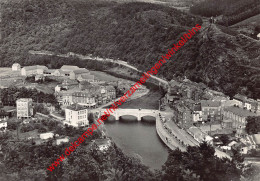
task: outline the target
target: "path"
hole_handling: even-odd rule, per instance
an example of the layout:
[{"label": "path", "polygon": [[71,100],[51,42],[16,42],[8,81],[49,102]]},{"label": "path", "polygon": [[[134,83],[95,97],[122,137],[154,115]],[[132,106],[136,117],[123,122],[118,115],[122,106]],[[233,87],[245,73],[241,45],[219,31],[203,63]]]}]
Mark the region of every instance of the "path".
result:
[{"label": "path", "polygon": [[[130,66],[127,62],[120,60],[115,60],[107,58],[95,57],[94,57],[90,55],[84,55],[78,54],[71,52],[70,52],[66,54],[57,54],[53,52],[49,51],[35,51],[31,50],[27,53],[35,55],[40,55],[55,56],[67,58],[72,57],[78,57],[79,59],[86,60],[92,60],[104,62],[110,62],[118,64],[134,70],[138,72],[144,73],[143,72],[139,70],[135,67],[131,65]],[[151,75],[152,78],[155,79],[160,82],[166,85],[168,85],[168,81],[165,80],[161,78]]]}]

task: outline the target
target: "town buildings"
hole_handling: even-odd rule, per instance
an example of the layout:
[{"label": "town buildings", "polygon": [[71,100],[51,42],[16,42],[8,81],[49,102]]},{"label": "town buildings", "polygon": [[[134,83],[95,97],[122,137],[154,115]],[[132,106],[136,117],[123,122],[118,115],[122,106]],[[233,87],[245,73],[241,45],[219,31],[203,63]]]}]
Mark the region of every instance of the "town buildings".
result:
[{"label": "town buildings", "polygon": [[78,68],[80,69],[73,70],[69,73],[70,75],[70,79],[75,80],[77,80],[79,76],[86,75],[90,74],[89,70],[88,70],[84,68]]},{"label": "town buildings", "polygon": [[33,114],[32,99],[30,98],[21,98],[16,101],[17,111],[17,118],[28,118],[32,116]]},{"label": "town buildings", "polygon": [[85,81],[88,82],[94,82],[95,80],[94,79],[94,75],[88,74],[82,74],[78,76],[77,79],[79,82]]},{"label": "town buildings", "polygon": [[191,135],[192,135],[194,139],[200,143],[203,143],[201,142],[206,141],[208,143],[212,145],[213,143],[213,138],[201,130],[200,128],[196,127],[191,127],[186,131]]},{"label": "town buildings", "polygon": [[[108,85],[94,85],[84,81],[79,83],[78,86],[71,89],[66,89],[63,92],[59,86],[55,88],[56,92],[56,96],[59,103],[63,106],[71,105],[76,103],[86,107],[93,108],[100,104],[106,103],[115,99],[116,97],[116,90],[114,86]],[[63,86],[64,88],[64,85],[60,85]]]},{"label": "town buildings", "polygon": [[69,77],[70,75],[71,70],[70,72],[70,70],[66,70],[56,69],[53,73],[53,75],[59,77],[59,76],[64,77]]},{"label": "town buildings", "polygon": [[233,103],[237,106],[241,108],[246,108],[244,109],[250,110],[256,113],[260,113],[260,101],[259,99],[257,100],[252,99],[248,98],[247,97],[240,94],[236,94],[233,99],[235,103]]},{"label": "town buildings", "polygon": [[238,137],[239,136],[243,136],[241,135],[245,134],[246,120],[246,118],[249,116],[257,116],[257,114],[253,112],[246,109],[243,109],[236,106],[231,106],[223,109],[223,113],[224,117],[223,119],[225,120],[227,119],[232,121],[232,128],[236,129]]},{"label": "town buildings", "polygon": [[203,121],[220,121],[222,120],[221,113],[221,103],[219,101],[205,100],[201,100],[201,104],[202,118]]},{"label": "town buildings", "polygon": [[65,109],[65,118],[64,124],[70,125],[76,127],[78,127],[89,126],[88,115],[88,110],[84,107],[77,104],[72,104],[74,105],[69,106],[66,108]]},{"label": "town buildings", "polygon": [[96,99],[97,98],[95,94],[96,93],[91,92],[81,91],[77,92],[73,92],[71,96],[72,98],[72,102],[75,103],[88,107],[94,107],[92,108],[96,107],[97,102]]}]

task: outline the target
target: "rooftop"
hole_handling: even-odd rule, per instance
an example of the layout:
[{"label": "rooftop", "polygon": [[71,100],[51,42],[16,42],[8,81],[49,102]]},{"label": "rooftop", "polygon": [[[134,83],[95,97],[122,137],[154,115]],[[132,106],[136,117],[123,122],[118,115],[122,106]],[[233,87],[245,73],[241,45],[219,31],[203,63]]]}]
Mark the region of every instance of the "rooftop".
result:
[{"label": "rooftop", "polygon": [[256,116],[257,116],[257,114],[253,112],[251,112],[248,110],[241,108],[233,106],[228,107],[224,108],[224,111],[227,111],[232,112],[232,113],[241,117]]},{"label": "rooftop", "polygon": [[30,70],[41,69],[47,70],[48,68],[45,66],[39,65],[36,65],[32,66],[28,66],[22,67],[26,70]]},{"label": "rooftop", "polygon": [[256,144],[260,145],[260,134],[255,134],[254,133],[253,138]]},{"label": "rooftop", "polygon": [[18,101],[21,102],[27,102],[32,101],[32,98],[19,98],[21,99],[17,99],[17,103]]},{"label": "rooftop", "polygon": [[89,81],[89,79],[94,80],[94,75],[86,74],[84,74],[80,76],[84,79],[88,79]]},{"label": "rooftop", "polygon": [[80,97],[90,97],[90,98],[94,96],[95,96],[95,92],[81,91],[77,92],[72,93],[73,96]]},{"label": "rooftop", "polygon": [[201,104],[194,104],[194,111],[201,111]]},{"label": "rooftop", "polygon": [[49,70],[45,70],[44,72],[51,73],[55,72],[56,69],[47,69]]},{"label": "rooftop", "polygon": [[75,111],[85,110],[88,109],[84,107],[77,104],[72,104],[72,105],[67,107],[66,109],[72,110]]},{"label": "rooftop", "polygon": [[72,71],[68,70],[63,70],[59,69],[58,71],[63,74],[68,74]]},{"label": "rooftop", "polygon": [[221,103],[222,102],[217,101],[207,100],[201,100],[201,107],[220,107]]},{"label": "rooftop", "polygon": [[243,95],[239,94],[236,94],[233,98],[235,99],[243,102],[246,101],[247,97]]},{"label": "rooftop", "polygon": [[81,69],[71,70],[76,74],[78,74],[89,73],[89,70],[88,70],[84,68],[79,68]]},{"label": "rooftop", "polygon": [[80,68],[77,66],[67,65],[63,65],[60,69],[64,71],[70,71],[75,70]]}]

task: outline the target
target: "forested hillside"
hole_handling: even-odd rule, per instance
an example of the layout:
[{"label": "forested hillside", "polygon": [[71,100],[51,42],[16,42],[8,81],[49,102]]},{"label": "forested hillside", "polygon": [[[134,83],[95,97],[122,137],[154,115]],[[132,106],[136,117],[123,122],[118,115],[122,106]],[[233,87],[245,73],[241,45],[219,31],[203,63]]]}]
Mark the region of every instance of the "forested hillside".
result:
[{"label": "forested hillside", "polygon": [[223,15],[222,19],[220,19],[218,23],[227,26],[229,26],[239,22],[256,15],[260,13],[260,0],[206,0],[202,2],[200,2],[190,8],[191,13],[200,15],[208,17],[213,16],[218,16]]},{"label": "forested hillside", "polygon": [[232,96],[238,92],[253,98],[260,98],[260,60],[259,62],[260,54],[259,50],[260,48],[260,42],[256,40],[247,37],[220,25],[212,25],[211,27],[205,26],[197,36],[190,40],[186,46],[181,49],[175,56],[176,61],[168,63],[168,66],[162,68],[161,72],[166,76],[172,73],[176,76],[181,76],[185,75],[195,82],[203,82],[214,89],[222,91],[228,95]]},{"label": "forested hillside", "polygon": [[63,53],[70,51],[77,53],[85,54],[89,53],[103,57],[119,58],[132,63],[137,63],[141,65],[148,64],[158,58],[161,54],[186,28],[194,26],[198,23],[202,23],[200,19],[171,8],[158,5],[142,3],[117,4],[112,2],[71,0],[49,0],[45,1],[37,0],[23,0],[18,2],[14,1],[3,4],[1,9],[2,15],[1,29],[2,35],[1,48],[0,50],[1,66],[8,66],[17,61],[23,64],[26,62],[28,50],[48,50]]},{"label": "forested hillside", "polygon": [[[144,3],[121,3],[96,1],[70,0],[48,0],[44,1],[36,0],[15,0],[2,3],[1,8],[1,32],[2,38],[0,44],[0,66],[9,66],[15,62],[20,62],[23,66],[37,63],[37,59],[33,60],[28,53],[29,50],[47,50],[62,53],[72,52],[82,54],[92,54],[97,56],[124,60],[136,66],[140,69],[146,70],[153,65],[163,54],[167,53],[167,49],[177,42],[184,32],[197,24],[202,24],[202,20],[199,18],[172,8],[154,4]],[[254,98],[260,98],[259,91],[260,86],[259,77],[259,42],[250,39],[238,34],[238,33],[222,26],[214,26],[208,30],[208,25],[204,24],[200,32],[185,44],[174,57],[174,62],[171,62],[161,68],[160,74],[169,80],[176,76],[188,76],[191,80],[203,82],[217,90],[221,90],[231,96],[238,92],[242,93]],[[57,63],[48,61],[46,62],[50,68],[57,68]]]}]

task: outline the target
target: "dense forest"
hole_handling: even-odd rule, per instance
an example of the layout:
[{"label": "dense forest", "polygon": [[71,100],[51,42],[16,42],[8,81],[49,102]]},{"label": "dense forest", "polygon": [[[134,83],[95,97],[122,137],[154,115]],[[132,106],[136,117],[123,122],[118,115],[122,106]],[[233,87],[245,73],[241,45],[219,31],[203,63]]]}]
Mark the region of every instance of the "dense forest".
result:
[{"label": "dense forest", "polygon": [[35,89],[27,89],[23,87],[21,88],[14,87],[10,87],[8,88],[0,89],[0,99],[3,105],[6,106],[15,106],[16,104],[16,100],[20,98],[32,98],[34,103],[50,103],[57,107],[59,107],[58,103],[55,96],[52,94],[46,94],[42,92],[40,92]]},{"label": "dense forest", "polygon": [[[35,0],[27,0],[17,1],[2,2],[1,11],[2,19],[1,23],[0,58],[0,66],[10,66],[15,62],[20,62],[22,66],[42,63],[51,68],[60,67],[64,61],[51,62],[42,58],[33,57],[28,54],[28,50],[47,50],[59,53],[66,53],[71,52],[116,59],[118,58],[136,66],[142,70],[148,70],[172,45],[178,41],[182,34],[197,24],[202,24],[202,20],[198,17],[180,11],[173,8],[147,3],[121,3],[101,1],[61,0],[49,0],[45,1]],[[185,76],[194,81],[203,82],[214,89],[222,91],[231,96],[238,92],[253,98],[260,98],[259,92],[260,88],[259,75],[259,43],[243,36],[236,32],[220,25],[209,27],[205,22],[201,30],[175,54],[172,61],[160,69],[159,74],[169,80],[177,76]],[[109,66],[104,66],[99,63],[88,63],[70,58],[66,64],[79,64],[83,67],[91,67],[98,70],[105,68],[109,70]],[[230,9],[237,11],[236,4],[229,0],[235,7]],[[249,0],[253,3],[258,2]]]},{"label": "dense forest", "polygon": [[131,3],[126,5],[122,4],[117,5],[108,2],[74,1],[61,0],[55,1],[50,0],[46,1],[35,0],[31,1],[25,0],[17,3],[7,3],[2,5],[2,15],[1,30],[2,34],[1,49],[1,66],[9,66],[14,62],[19,62],[23,65],[29,65],[31,61],[27,61],[28,55],[28,50],[50,50],[55,52],[66,53],[70,51],[82,54],[91,54],[111,58],[118,58],[140,66],[140,68],[146,68],[150,65],[171,45],[173,40],[179,37],[181,33],[185,31],[185,27],[191,27],[198,23],[202,23],[200,19],[171,8],[145,3]]},{"label": "dense forest", "polygon": [[239,154],[235,154],[234,160],[225,159],[221,159],[214,156],[215,151],[213,147],[205,143],[195,147],[188,147],[187,152],[181,152],[180,150],[170,151],[168,159],[161,169],[153,172],[146,166],[142,164],[139,159],[126,156],[116,145],[112,144],[108,151],[104,152],[100,151],[92,144],[92,140],[100,137],[100,132],[95,131],[93,135],[85,140],[76,150],[51,172],[46,168],[63,153],[65,148],[69,146],[71,142],[77,139],[84,131],[83,129],[78,129],[70,127],[53,126],[53,122],[44,120],[40,123],[35,123],[39,132],[45,132],[42,128],[52,129],[57,134],[65,136],[70,136],[70,142],[56,146],[54,139],[41,144],[35,144],[34,140],[23,141],[15,140],[12,135],[8,132],[1,134],[0,143],[2,145],[0,155],[0,169],[1,167],[0,179],[9,181],[22,180],[32,181],[35,180],[51,180],[59,181],[66,180],[70,181],[89,180],[101,181],[106,180],[139,181],[195,181],[228,181],[231,179],[239,180],[241,176],[246,177],[254,170],[242,164],[243,159]]},{"label": "dense forest", "polygon": [[191,13],[200,15],[208,17],[213,16],[218,16],[223,15],[222,19],[219,20],[218,23],[227,26],[229,26],[244,20],[255,15],[260,14],[260,1],[258,0],[210,0],[206,0],[196,4],[190,8]]},{"label": "dense forest", "polygon": [[173,40],[180,36],[185,30],[185,27],[191,27],[203,22],[199,18],[186,14],[174,9],[152,4],[141,3],[118,4],[111,2],[93,1],[47,0],[49,1],[31,0],[23,0],[18,2],[13,1],[2,4],[1,9],[2,16],[1,27],[1,34],[2,36],[0,54],[1,62],[0,66],[9,66],[14,62],[20,62],[27,65],[28,50],[48,50],[61,53],[73,52],[83,54],[91,54],[109,58],[118,58],[133,63],[138,63],[141,67],[145,68],[144,64],[150,64],[160,56],[171,45]]}]

